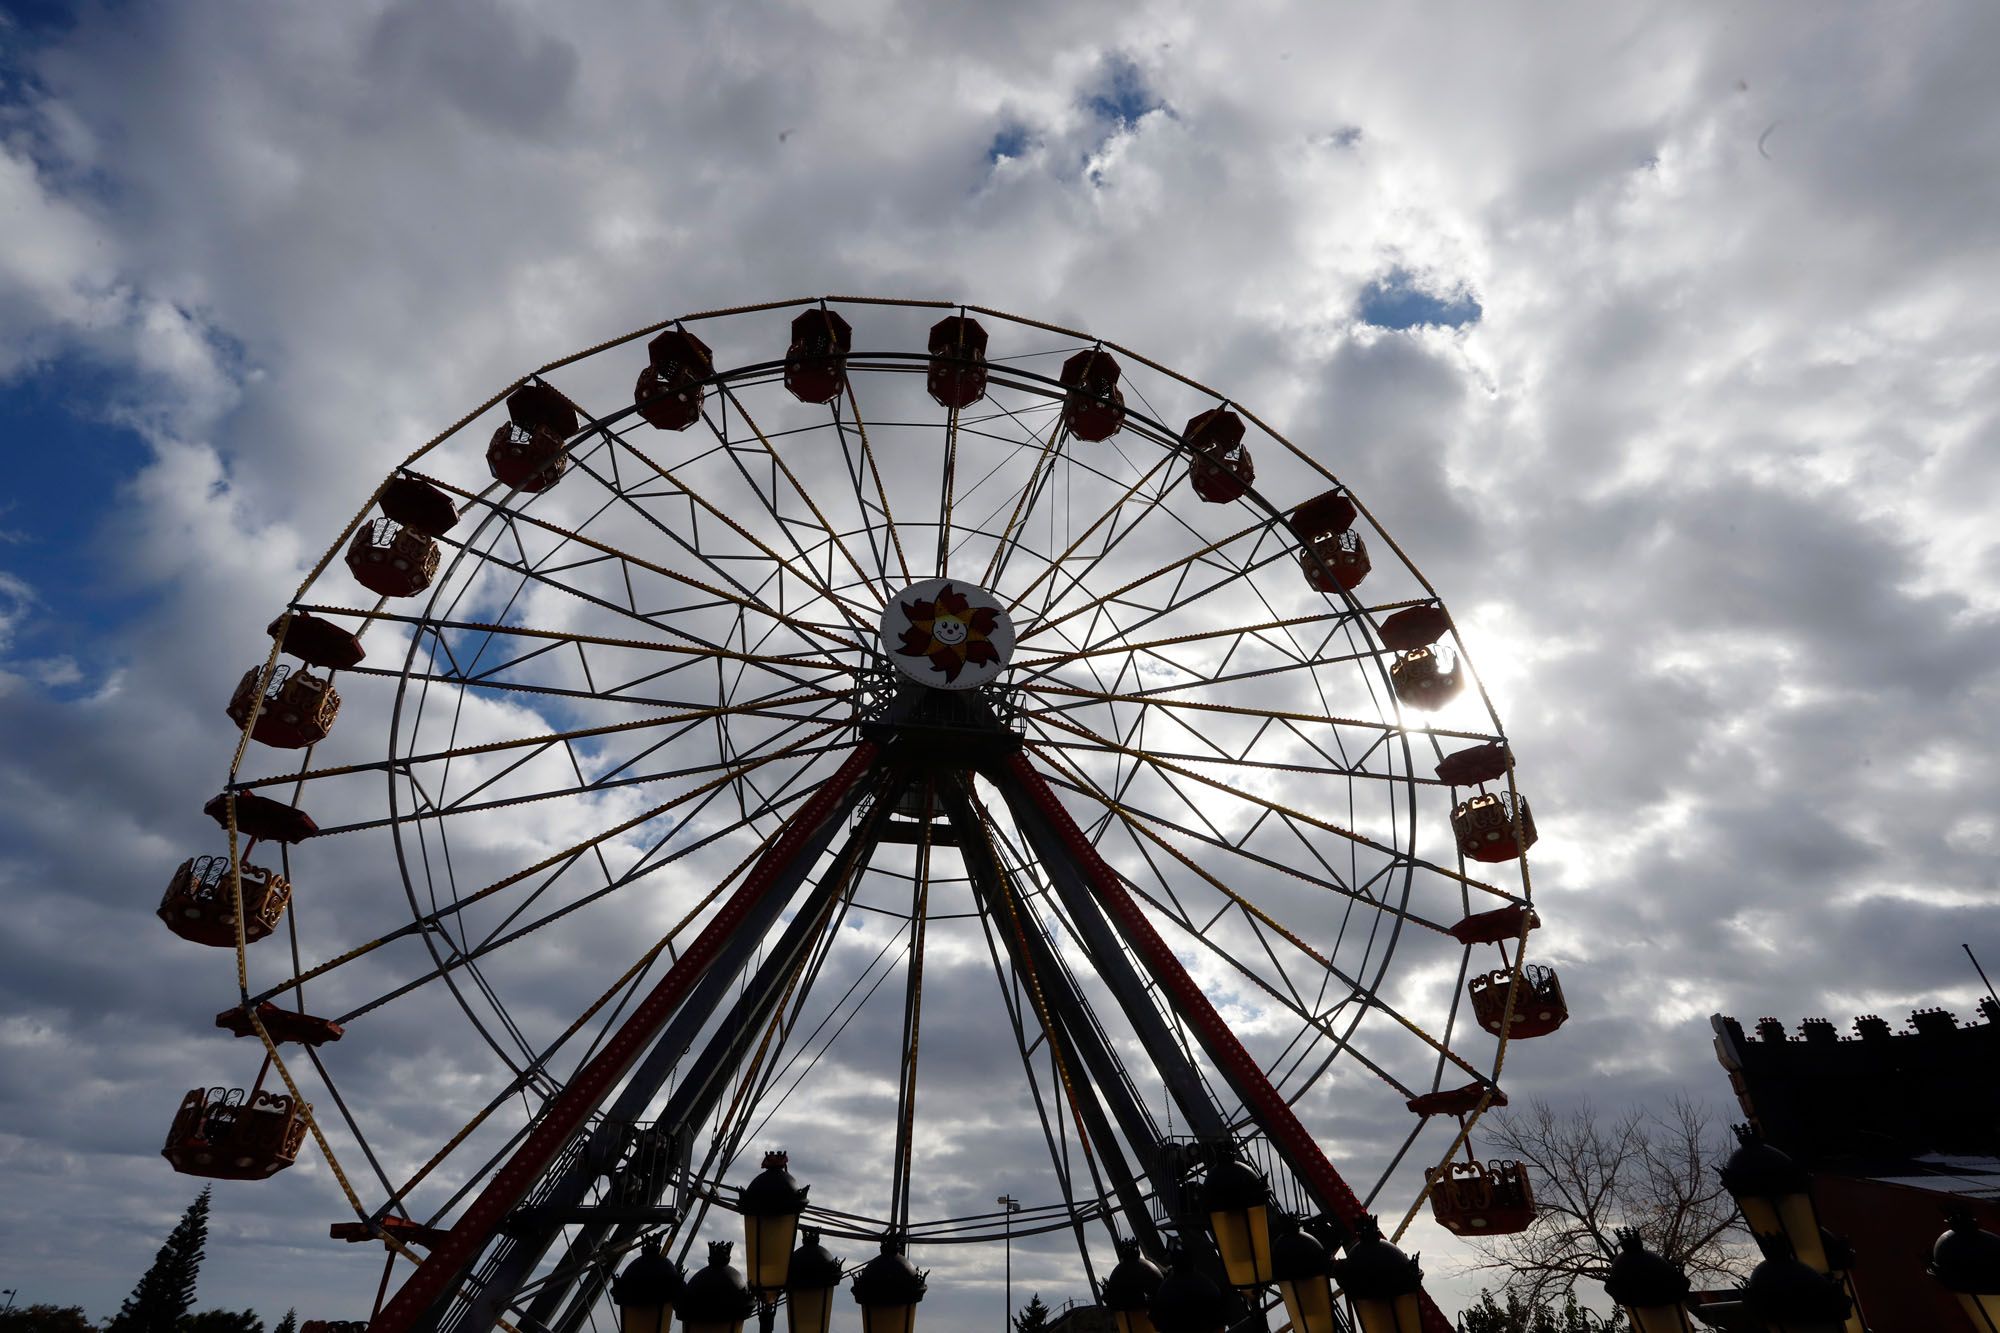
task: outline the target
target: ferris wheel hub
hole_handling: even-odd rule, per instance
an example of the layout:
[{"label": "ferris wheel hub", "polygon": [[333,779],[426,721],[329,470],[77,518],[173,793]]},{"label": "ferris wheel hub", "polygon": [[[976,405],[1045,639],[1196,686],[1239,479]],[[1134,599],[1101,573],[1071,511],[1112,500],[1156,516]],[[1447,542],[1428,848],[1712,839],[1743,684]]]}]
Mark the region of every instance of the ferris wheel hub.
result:
[{"label": "ferris wheel hub", "polygon": [[880,623],[884,652],[902,674],[922,685],[943,690],[966,690],[990,683],[1006,668],[1015,644],[1014,630],[1006,608],[994,594],[973,583],[953,578],[935,578],[916,582],[888,600]]}]

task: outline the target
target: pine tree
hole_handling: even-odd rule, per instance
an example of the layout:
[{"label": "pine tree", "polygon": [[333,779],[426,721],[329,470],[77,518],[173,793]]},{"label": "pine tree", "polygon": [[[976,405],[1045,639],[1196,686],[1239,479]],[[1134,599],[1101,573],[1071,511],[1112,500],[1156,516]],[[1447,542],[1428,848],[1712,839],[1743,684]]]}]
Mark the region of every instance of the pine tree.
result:
[{"label": "pine tree", "polygon": [[1031,1297],[1031,1301],[1014,1318],[1013,1322],[1016,1333],[1043,1333],[1050,1312],[1037,1293]]},{"label": "pine tree", "polygon": [[106,1333],[174,1333],[175,1327],[192,1306],[204,1253],[211,1194],[205,1187],[164,1242],[153,1263],[106,1327]]},{"label": "pine tree", "polygon": [[273,1333],[298,1333],[298,1321],[295,1308],[288,1308]]}]

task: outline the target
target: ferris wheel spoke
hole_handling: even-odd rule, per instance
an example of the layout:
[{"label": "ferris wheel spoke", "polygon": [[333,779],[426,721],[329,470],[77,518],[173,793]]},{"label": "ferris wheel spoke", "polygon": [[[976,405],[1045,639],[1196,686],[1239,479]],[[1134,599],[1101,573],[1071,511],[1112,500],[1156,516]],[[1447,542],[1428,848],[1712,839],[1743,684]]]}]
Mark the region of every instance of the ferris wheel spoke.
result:
[{"label": "ferris wheel spoke", "polygon": [[[1135,654],[1224,638],[1241,638],[1309,624],[1344,623],[1351,619],[1351,613],[1338,612],[1287,617],[1250,625],[1195,631],[1149,640],[1116,644],[1103,642],[1062,653],[1055,653],[1014,663],[1015,674],[1009,682],[1018,688],[1045,677],[1058,667],[1077,660],[1127,653]],[[1357,653],[1333,657],[1314,657],[1316,663],[1331,664],[1373,657],[1374,653]]]},{"label": "ferris wheel spoke", "polygon": [[1013,510],[999,535],[982,579],[984,586],[993,586],[1006,563],[1011,544],[1024,518],[1024,511],[1032,510],[1035,497],[1039,494],[1052,470],[1051,461],[1069,436],[1068,426],[1059,416],[1050,424],[1027,481],[1016,494]]},{"label": "ferris wheel spoke", "polygon": [[[1040,584],[1064,570],[1067,563],[1102,526],[1112,522],[1114,533],[1093,556],[1091,567],[1095,567],[1136,523],[1128,524],[1122,533],[1116,528],[1115,521],[1126,505],[1139,495],[1173,460],[1174,455],[1168,452],[1135,479],[1073,539],[1069,546],[1052,560],[1012,597],[1008,605],[1009,613],[1017,611]],[[1071,586],[1078,586],[1086,571],[1079,571],[1070,578]],[[1053,599],[1053,594],[1043,602],[1044,615]]]},{"label": "ferris wheel spoke", "polygon": [[[1483,1076],[1445,1043],[1383,999],[1244,896],[1218,879],[1153,829],[1135,820],[1126,810],[1116,811],[1128,829],[1183,865],[1222,895],[1248,921],[1275,969],[1285,979],[1292,996],[1291,1007],[1296,1016],[1336,1043],[1335,1055],[1347,1045],[1348,1037],[1333,1033],[1328,1023],[1329,1014],[1357,1000],[1363,1010],[1384,1013],[1445,1060],[1455,1064],[1476,1079]],[[1298,992],[1265,935],[1268,929],[1349,991],[1330,1011],[1321,1011]],[[1185,932],[1247,972],[1238,958],[1211,940],[1212,923],[1197,923],[1133,885],[1133,890]],[[1377,1069],[1404,1096],[1414,1095],[1399,1081]],[[1390,913],[1419,924],[1430,924],[1410,914]],[[1156,879],[1164,886],[1166,881],[1155,866]],[[1142,853],[1153,866],[1150,853]]]},{"label": "ferris wheel spoke", "polygon": [[[1105,809],[1107,819],[1120,819],[1158,846],[1172,852],[1172,844],[1160,830],[1202,843],[1231,858],[1238,858],[1261,869],[1280,872],[1308,886],[1339,895],[1372,912],[1384,914],[1440,934],[1448,934],[1448,927],[1370,893],[1366,885],[1351,885],[1333,875],[1321,860],[1325,874],[1318,874],[1154,812],[1136,807],[1106,791],[1038,742],[1029,742],[1029,747],[1048,762],[1056,774],[1051,781],[1088,798]],[[1196,923],[1185,907],[1177,907],[1178,916],[1194,928]]]},{"label": "ferris wheel spoke", "polygon": [[[1118,603],[1129,593],[1149,583],[1209,559],[1235,542],[1264,533],[1269,527],[1269,521],[1260,521],[1205,544],[1197,549],[1126,582],[1090,602],[1047,620],[1039,621],[1018,635],[1017,642],[1022,642],[1052,630],[1064,623],[1101,605]],[[1232,573],[1240,574],[1243,570],[1235,569]]]},{"label": "ferris wheel spoke", "polygon": [[[717,604],[725,604],[779,621],[812,642],[829,641],[841,648],[862,649],[862,645],[829,626],[803,621],[781,612],[753,594],[736,594],[692,576],[601,543],[546,520],[500,506],[497,501],[415,472],[408,474],[458,496],[496,511],[510,527],[525,525],[552,536],[596,549],[636,568],[707,595]],[[642,620],[670,634],[681,632],[680,628],[630,608],[619,608],[610,603],[599,603]],[[489,554],[481,555],[487,561],[522,576],[537,577],[535,570],[518,566]],[[577,592],[565,584],[551,583],[564,591]],[[705,561],[712,569],[714,561]]]},{"label": "ferris wheel spoke", "polygon": [[1384,844],[1379,841],[1177,764],[1165,762],[1148,753],[1125,746],[1066,720],[1050,718],[1053,724],[1097,742],[1101,750],[1122,754],[1136,762],[1145,763],[1161,774],[1174,774],[1202,784],[1250,805],[1282,815],[1293,821],[1349,841],[1390,858],[1510,901],[1519,901],[1516,897],[1493,885],[1469,877],[1457,871]]},{"label": "ferris wheel spoke", "polygon": [[[819,528],[854,572],[861,586],[874,596],[886,599],[889,590],[866,571],[772,442],[772,438],[758,424],[738,395],[725,384],[720,394],[727,408],[732,408],[751,432],[798,499],[805,504]],[[775,520],[790,534],[790,525],[779,516],[774,497],[766,497],[762,488],[753,484],[752,488]],[[705,419],[718,442],[728,448],[729,442],[723,430],[704,414]],[[731,448],[730,460],[743,472],[742,465]]]},{"label": "ferris wheel spoke", "polygon": [[[878,462],[868,436],[865,419],[862,413],[854,376],[843,375],[846,400],[852,412],[852,427],[859,437],[862,456],[874,486],[884,526],[894,549],[904,586],[914,581]],[[840,422],[837,405],[834,411],[837,432],[845,442],[846,424]]]},{"label": "ferris wheel spoke", "polygon": [[[847,620],[849,630],[865,635],[877,609],[852,602],[838,595],[826,580],[795,565],[677,473],[659,463],[627,439],[620,439],[621,446],[672,486],[758,551],[776,575],[787,575],[816,593],[827,605],[836,608]],[[696,558],[703,558],[691,541],[642,507],[633,506],[653,526]],[[745,595],[758,595],[752,590],[730,578],[732,585]],[[711,557],[704,561],[722,577],[728,577]]]},{"label": "ferris wheel spoke", "polygon": [[1236,716],[1268,718],[1377,731],[1397,735],[1489,742],[1500,738],[1489,732],[1410,726],[1391,721],[1381,721],[1181,699],[1144,692],[1094,691],[1071,685],[1043,681],[1033,687],[1034,694],[1059,696],[1075,701],[1069,704],[1052,704],[1030,712],[1041,714],[1069,712],[1104,704],[1130,704],[1164,708],[1196,710]]},{"label": "ferris wheel spoke", "polygon": [[[434,929],[440,923],[493,896],[544,871],[566,864],[598,845],[726,786],[743,774],[786,757],[835,729],[828,726],[773,754],[758,757],[632,817],[431,912],[419,916],[400,927],[303,972],[251,998],[252,1005],[268,1001],[369,954],[393,941]],[[685,850],[690,852],[774,811],[759,809]],[[788,804],[807,794],[801,790],[779,804]],[[684,855],[683,851],[661,864]]]}]

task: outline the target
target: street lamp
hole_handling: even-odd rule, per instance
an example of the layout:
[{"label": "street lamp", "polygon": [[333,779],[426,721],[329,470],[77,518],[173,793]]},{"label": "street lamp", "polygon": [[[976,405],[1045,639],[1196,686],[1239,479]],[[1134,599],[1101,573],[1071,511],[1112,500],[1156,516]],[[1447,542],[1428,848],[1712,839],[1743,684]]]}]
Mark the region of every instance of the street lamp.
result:
[{"label": "street lamp", "polygon": [[1608,1296],[1624,1310],[1636,1333],[1694,1333],[1684,1303],[1692,1284],[1678,1265],[1646,1248],[1637,1229],[1619,1231],[1620,1253],[1613,1259],[1603,1285]]},{"label": "street lamp", "polygon": [[1853,1308],[1842,1282],[1785,1253],[1770,1257],[1753,1270],[1743,1293],[1743,1304],[1764,1323],[1770,1333],[1842,1333]]},{"label": "street lamp", "polygon": [[1268,1284],[1272,1279],[1269,1211],[1270,1193],[1263,1176],[1238,1158],[1231,1157],[1212,1166],[1201,1189],[1201,1207],[1207,1214],[1231,1286],[1248,1287]]},{"label": "street lamp", "polygon": [[745,1320],[755,1309],[756,1303],[743,1273],[730,1264],[732,1242],[709,1242],[709,1263],[687,1279],[679,1305],[679,1314],[685,1333],[742,1333]]},{"label": "street lamp", "polygon": [[1951,1214],[1948,1230],[1937,1239],[1927,1271],[1946,1288],[1954,1293],[1973,1326],[1985,1333],[2000,1333],[2000,1237],[1981,1229],[1969,1213],[1959,1212]]},{"label": "street lamp", "polygon": [[1344,1257],[1333,1262],[1334,1277],[1349,1300],[1360,1333],[1422,1333],[1421,1301],[1422,1271],[1417,1259],[1406,1255],[1382,1237],[1376,1218],[1365,1215],[1357,1225]]},{"label": "street lamp", "polygon": [[1830,1266],[1811,1196],[1811,1181],[1808,1173],[1784,1153],[1767,1142],[1749,1125],[1734,1127],[1740,1145],[1720,1169],[1721,1182],[1735,1200],[1747,1226],[1760,1243],[1780,1243],[1816,1273],[1829,1273]]},{"label": "street lamp", "polygon": [[1004,1294],[1005,1308],[1002,1329],[1002,1333],[1006,1333],[1011,1326],[1013,1311],[1011,1296],[1011,1220],[1013,1215],[1023,1209],[1020,1201],[1010,1194],[996,1197],[996,1202],[1004,1211],[1005,1247],[1005,1279]]},{"label": "street lamp", "polygon": [[820,1232],[814,1227],[803,1231],[803,1244],[790,1255],[786,1280],[788,1333],[829,1333],[833,1293],[843,1272],[840,1262],[820,1242]]},{"label": "street lamp", "polygon": [[880,1254],[863,1266],[851,1283],[850,1291],[861,1308],[863,1333],[913,1333],[915,1309],[927,1292],[926,1274],[916,1269],[902,1253],[904,1241],[898,1236],[892,1235],[882,1239]]},{"label": "street lamp", "polygon": [[774,1292],[786,1285],[786,1274],[799,1217],[806,1205],[809,1187],[800,1186],[788,1171],[788,1153],[776,1151],[764,1155],[761,1173],[743,1190],[738,1204],[744,1220],[746,1245],[745,1254],[748,1283],[760,1292]]},{"label": "street lamp", "polygon": [[1284,1305],[1295,1333],[1334,1333],[1335,1327],[1330,1279],[1331,1267],[1327,1250],[1318,1240],[1304,1231],[1295,1218],[1281,1216],[1277,1234],[1272,1244],[1272,1270]]},{"label": "street lamp", "polygon": [[612,1298],[620,1312],[620,1333],[668,1333],[676,1300],[682,1293],[684,1282],[678,1265],[660,1251],[658,1240],[647,1240],[640,1253],[612,1283]]},{"label": "street lamp", "polygon": [[1230,1309],[1222,1290],[1208,1277],[1195,1269],[1191,1256],[1184,1247],[1174,1250],[1169,1270],[1155,1292],[1149,1307],[1150,1320],[1157,1333],[1223,1333],[1230,1321]]},{"label": "street lamp", "polygon": [[1111,1313],[1118,1333],[1156,1333],[1149,1311],[1150,1304],[1165,1279],[1162,1270],[1142,1253],[1136,1239],[1120,1239],[1114,1244],[1120,1259],[1102,1285],[1100,1296],[1102,1305]]}]

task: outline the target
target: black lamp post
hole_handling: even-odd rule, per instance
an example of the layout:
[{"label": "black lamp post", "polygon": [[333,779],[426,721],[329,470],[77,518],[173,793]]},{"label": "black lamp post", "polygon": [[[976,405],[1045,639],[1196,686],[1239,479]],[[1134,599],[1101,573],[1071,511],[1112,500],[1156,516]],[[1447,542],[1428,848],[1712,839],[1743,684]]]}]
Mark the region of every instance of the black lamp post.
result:
[{"label": "black lamp post", "polygon": [[863,1333],[912,1333],[916,1305],[923,1299],[927,1289],[926,1275],[914,1267],[903,1254],[903,1242],[899,1236],[889,1236],[882,1241],[880,1254],[863,1266],[851,1283],[852,1295],[861,1308]]},{"label": "black lamp post", "polygon": [[1743,1293],[1743,1304],[1763,1322],[1770,1333],[1842,1333],[1853,1308],[1842,1282],[1787,1254],[1780,1253],[1768,1258],[1753,1271]]},{"label": "black lamp post", "polygon": [[800,1215],[806,1206],[809,1187],[799,1185],[788,1171],[788,1153],[768,1152],[762,1160],[762,1172],[743,1190],[738,1203],[744,1219],[746,1268],[749,1285],[761,1292],[774,1292],[786,1285],[786,1273]]},{"label": "black lamp post", "polygon": [[1295,1333],[1335,1333],[1335,1318],[1333,1313],[1330,1258],[1325,1247],[1315,1238],[1305,1232],[1294,1218],[1281,1217],[1272,1246],[1272,1268],[1279,1293]]},{"label": "black lamp post", "polygon": [[820,1232],[812,1227],[803,1231],[803,1243],[790,1256],[785,1287],[789,1333],[829,1333],[833,1294],[842,1274],[841,1262],[819,1243]]},{"label": "black lamp post", "polygon": [[1816,1273],[1829,1273],[1830,1266],[1811,1196],[1811,1181],[1808,1173],[1784,1153],[1761,1138],[1751,1126],[1734,1127],[1740,1145],[1720,1169],[1721,1182],[1734,1199],[1748,1227],[1761,1244],[1778,1243]]},{"label": "black lamp post", "polygon": [[1115,1243],[1120,1260],[1107,1276],[1101,1287],[1100,1302],[1111,1314],[1118,1333],[1156,1333],[1149,1311],[1150,1303],[1165,1279],[1162,1270],[1142,1253],[1136,1240],[1122,1239]]},{"label": "black lamp post", "polygon": [[1694,1333],[1684,1302],[1692,1284],[1678,1265],[1646,1248],[1637,1229],[1619,1231],[1620,1252],[1613,1260],[1603,1285],[1608,1296],[1624,1310],[1636,1333]]},{"label": "black lamp post", "polygon": [[2000,1333],[2000,1237],[1981,1229],[1970,1214],[1959,1212],[1950,1217],[1948,1230],[1936,1240],[1928,1273],[1954,1294],[1974,1327],[1984,1333]]},{"label": "black lamp post", "polygon": [[1262,1175],[1238,1158],[1230,1157],[1211,1168],[1201,1190],[1201,1206],[1208,1216],[1229,1283],[1237,1287],[1261,1286],[1272,1281],[1269,1189]]},{"label": "black lamp post", "polygon": [[1210,1279],[1195,1268],[1188,1252],[1183,1248],[1174,1251],[1168,1271],[1158,1286],[1149,1305],[1150,1322],[1157,1333],[1223,1333],[1230,1321],[1230,1306],[1221,1289]]},{"label": "black lamp post", "polygon": [[676,1301],[682,1294],[684,1284],[679,1265],[662,1253],[657,1240],[648,1240],[639,1254],[612,1283],[612,1297],[620,1312],[621,1333],[668,1333]]},{"label": "black lamp post", "polygon": [[687,1279],[679,1305],[680,1320],[687,1333],[742,1333],[744,1322],[757,1306],[743,1273],[729,1263],[733,1246],[731,1242],[710,1242],[708,1264]]},{"label": "black lamp post", "polygon": [[1355,1229],[1355,1236],[1348,1244],[1345,1257],[1333,1261],[1334,1277],[1349,1300],[1359,1333],[1421,1333],[1421,1308],[1422,1270],[1416,1258],[1405,1255],[1382,1236],[1376,1219],[1366,1215]]}]

